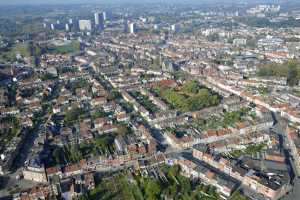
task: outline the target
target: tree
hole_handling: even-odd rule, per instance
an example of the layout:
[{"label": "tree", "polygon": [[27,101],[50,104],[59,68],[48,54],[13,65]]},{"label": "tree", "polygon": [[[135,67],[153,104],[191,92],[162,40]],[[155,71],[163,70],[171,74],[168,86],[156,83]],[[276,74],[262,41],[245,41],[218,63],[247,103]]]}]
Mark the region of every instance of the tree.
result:
[{"label": "tree", "polygon": [[145,182],[145,195],[147,200],[153,200],[157,199],[157,198],[161,191],[160,183],[157,181],[151,178],[147,178]]},{"label": "tree", "polygon": [[199,89],[199,85],[196,80],[191,80],[193,81],[188,81],[184,84],[182,88],[183,92],[188,93],[193,93],[193,94],[197,93]]},{"label": "tree", "polygon": [[183,193],[190,193],[192,189],[191,184],[189,179],[181,175],[178,175],[177,178],[180,184],[182,194]]},{"label": "tree", "polygon": [[298,76],[297,63],[294,61],[289,61],[288,64],[288,70],[287,79],[288,85],[293,86],[298,84]]},{"label": "tree", "polygon": [[115,100],[121,97],[121,94],[116,90],[112,90],[109,94],[107,98],[108,102],[109,101]]},{"label": "tree", "polygon": [[28,43],[28,47],[29,55],[32,56],[34,65],[36,66],[34,67],[38,67],[40,63],[40,57],[42,53],[41,48],[40,46],[32,41],[31,41]]},{"label": "tree", "polygon": [[53,150],[55,151],[52,152],[52,156],[56,164],[60,164],[63,163],[62,158],[62,156],[61,156],[63,152],[62,153],[60,148],[57,148]]},{"label": "tree", "polygon": [[177,185],[175,184],[170,185],[167,189],[167,194],[170,198],[174,198],[178,192],[177,187]]},{"label": "tree", "polygon": [[124,136],[130,133],[130,128],[125,125],[119,125],[116,132],[119,136],[120,135]]},{"label": "tree", "polygon": [[287,79],[287,83],[291,86],[297,85],[299,81],[300,77],[300,65],[299,61],[294,59],[295,60],[289,60],[289,61],[282,64],[279,64],[273,63],[260,67],[257,73],[258,76],[263,76],[261,77],[267,76],[286,77]]}]

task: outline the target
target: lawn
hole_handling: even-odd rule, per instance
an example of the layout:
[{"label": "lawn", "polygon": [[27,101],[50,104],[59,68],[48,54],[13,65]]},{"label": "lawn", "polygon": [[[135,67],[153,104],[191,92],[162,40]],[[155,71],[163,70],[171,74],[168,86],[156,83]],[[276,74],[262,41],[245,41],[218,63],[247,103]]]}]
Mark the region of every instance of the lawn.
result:
[{"label": "lawn", "polygon": [[241,150],[236,150],[229,153],[229,156],[234,158],[238,158],[243,155],[253,155],[257,153],[262,151],[264,148],[265,150],[266,144],[264,143],[260,144],[250,145],[245,149]]},{"label": "lawn", "polygon": [[185,83],[179,88],[173,89],[168,89],[160,87],[159,87],[154,90],[157,95],[159,96],[168,103],[175,109],[177,109],[183,112],[194,111],[201,110],[201,109],[219,104],[220,100],[218,95],[212,93],[209,89],[205,88],[201,88],[199,84],[195,81],[189,81]]},{"label": "lawn", "polygon": [[0,59],[8,61],[15,61],[16,59],[16,55],[19,54],[24,57],[29,57],[30,55],[29,49],[27,44],[24,44],[20,43],[18,44],[17,44],[6,51],[2,51],[0,54]]},{"label": "lawn", "polygon": [[229,200],[250,200],[250,199],[243,195],[242,194],[241,192],[237,190],[238,191],[236,191],[230,196]]},{"label": "lawn", "polygon": [[64,124],[68,126],[71,126],[80,121],[80,119],[85,118],[83,117],[87,115],[87,111],[85,109],[77,107],[73,107],[71,110],[67,111],[64,117]]},{"label": "lawn", "polygon": [[80,42],[76,41],[74,41],[69,44],[64,45],[60,46],[54,46],[48,47],[48,52],[50,53],[63,54],[74,53],[80,51]]}]

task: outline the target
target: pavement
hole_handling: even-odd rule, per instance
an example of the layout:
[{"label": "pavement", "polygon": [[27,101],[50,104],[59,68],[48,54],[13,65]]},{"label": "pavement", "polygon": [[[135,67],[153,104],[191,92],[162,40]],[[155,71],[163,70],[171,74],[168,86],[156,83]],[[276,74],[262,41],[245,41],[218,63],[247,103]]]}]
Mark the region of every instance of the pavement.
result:
[{"label": "pavement", "polygon": [[286,195],[281,199],[283,200],[299,200],[300,198],[300,182],[299,178],[296,178],[294,182],[294,185],[292,190]]},{"label": "pavement", "polygon": [[[294,174],[292,174],[294,178],[293,183],[293,187],[291,191],[286,195],[281,199],[283,200],[300,200],[300,180],[297,176],[293,175],[296,173],[295,170],[295,166],[291,158],[291,156],[289,156],[289,163],[293,172],[292,173]],[[286,151],[287,154],[288,152],[289,146],[286,140],[287,140],[285,128],[287,126],[287,122],[279,116],[276,114],[273,116],[276,118],[277,122],[275,126],[274,126],[272,130],[282,136],[283,142],[283,147]]]},{"label": "pavement", "polygon": [[19,179],[15,178],[20,174],[21,174],[21,170],[19,170],[14,173],[6,176],[1,176],[0,187],[0,199],[7,196],[11,195],[13,193],[19,192],[33,187],[37,185],[38,185],[38,183],[23,179]]}]

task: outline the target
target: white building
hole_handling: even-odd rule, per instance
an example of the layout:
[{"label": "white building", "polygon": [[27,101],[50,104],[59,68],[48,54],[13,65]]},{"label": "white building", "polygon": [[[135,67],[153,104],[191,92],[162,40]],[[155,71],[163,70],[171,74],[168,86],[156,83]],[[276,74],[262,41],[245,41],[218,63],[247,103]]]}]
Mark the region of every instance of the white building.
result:
[{"label": "white building", "polygon": [[102,12],[102,15],[103,21],[107,20],[107,17],[106,12]]},{"label": "white building", "polygon": [[92,25],[91,20],[79,20],[79,29],[82,31],[91,31],[92,29]]},{"label": "white building", "polygon": [[95,25],[99,25],[100,23],[100,14],[98,13],[94,13],[94,15]]},{"label": "white building", "polygon": [[134,34],[136,30],[135,31],[136,28],[134,23],[130,23],[129,26],[129,32],[132,34]]},{"label": "white building", "polygon": [[69,24],[65,24],[65,30],[68,31],[70,30]]},{"label": "white building", "polygon": [[237,38],[233,40],[233,44],[237,46],[242,45],[246,45],[247,43],[247,39],[241,38]]},{"label": "white building", "polygon": [[274,37],[269,35],[264,38],[260,39],[259,39],[257,43],[259,47],[277,47],[282,45],[284,41],[280,38]]},{"label": "white building", "polygon": [[174,24],[172,25],[171,26],[171,31],[176,32],[179,30],[179,26],[175,24]]}]

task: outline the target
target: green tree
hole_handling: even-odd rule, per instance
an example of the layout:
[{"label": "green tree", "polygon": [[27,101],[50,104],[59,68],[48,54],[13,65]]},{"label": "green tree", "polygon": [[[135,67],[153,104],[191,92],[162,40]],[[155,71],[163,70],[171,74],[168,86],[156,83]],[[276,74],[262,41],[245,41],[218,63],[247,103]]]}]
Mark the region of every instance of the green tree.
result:
[{"label": "green tree", "polygon": [[292,86],[297,85],[299,80],[298,79],[298,71],[297,69],[298,63],[294,61],[289,61],[288,64],[288,68],[287,81],[290,86]]},{"label": "green tree", "polygon": [[116,133],[119,135],[125,136],[126,135],[130,133],[131,131],[129,127],[125,125],[122,124],[118,126]]},{"label": "green tree", "polygon": [[182,91],[186,93],[190,93],[194,94],[198,92],[199,88],[199,85],[196,80],[191,80],[193,81],[188,81],[183,85],[182,90]]},{"label": "green tree", "polygon": [[116,90],[112,90],[109,94],[107,98],[107,100],[111,101],[114,100],[115,100],[121,97],[121,94]]},{"label": "green tree", "polygon": [[151,178],[147,178],[145,181],[145,196],[147,200],[153,200],[157,199],[159,194],[160,194],[161,190],[160,183],[157,181]]}]

